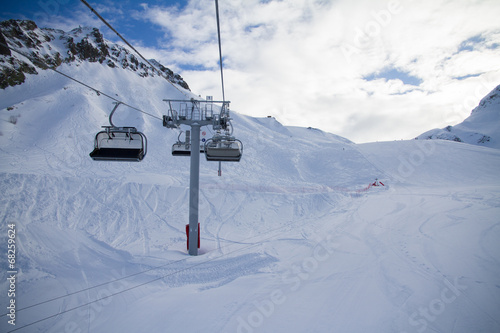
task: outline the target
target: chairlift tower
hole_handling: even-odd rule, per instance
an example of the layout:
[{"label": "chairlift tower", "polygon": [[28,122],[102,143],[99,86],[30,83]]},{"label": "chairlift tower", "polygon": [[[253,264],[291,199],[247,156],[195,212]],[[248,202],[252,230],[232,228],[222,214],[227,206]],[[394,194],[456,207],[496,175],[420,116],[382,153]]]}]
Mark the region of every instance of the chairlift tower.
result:
[{"label": "chairlift tower", "polygon": [[[182,154],[175,154],[173,149],[172,155],[190,155],[190,184],[189,207],[188,242],[188,250],[189,254],[194,256],[198,255],[199,233],[198,211],[199,203],[199,182],[200,152],[205,152],[207,160],[216,161],[232,161],[226,157],[232,154],[234,161],[239,161],[242,153],[242,142],[227,135],[216,135],[218,144],[218,147],[213,146],[211,150],[213,156],[209,159],[207,153],[207,144],[204,145],[204,149],[200,151],[200,137],[201,127],[211,125],[213,129],[219,133],[222,129],[227,132],[230,125],[229,108],[229,101],[198,100],[193,99],[189,100],[176,100],[164,99],[169,105],[168,114],[163,116],[163,126],[170,128],[178,128],[182,125],[190,126],[191,130],[190,138],[192,142],[185,142],[186,147],[189,146],[189,154],[186,154],[184,149]],[[222,104],[221,110],[218,114],[213,111],[214,104]],[[207,143],[214,141],[211,138]]]},{"label": "chairlift tower", "polygon": [[[229,115],[229,101],[225,101],[220,30],[218,0],[215,0],[222,92],[223,101],[215,101],[208,95],[206,100],[174,100],[164,99],[169,105],[168,114],[163,116],[163,126],[170,128],[179,128],[182,124],[192,127],[189,136],[186,132],[186,138],[184,143],[179,140],[172,146],[172,155],[177,156],[190,156],[190,190],[188,236],[188,250],[190,255],[198,255],[199,233],[198,213],[199,199],[199,172],[200,158],[199,154],[204,152],[207,161],[219,161],[219,177],[221,173],[221,162],[240,162],[243,150],[243,143],[232,136],[232,127]],[[103,126],[104,130],[97,133],[94,140],[94,149],[89,155],[93,160],[98,161],[138,162],[143,160],[147,151],[147,137],[134,127],[118,127],[113,124],[112,117],[119,105],[125,103],[117,102],[109,117],[110,126]],[[205,142],[202,150],[200,150],[200,135],[201,127],[211,125],[216,132],[213,137]],[[214,114],[213,110],[214,104],[222,104],[219,114]],[[111,28],[107,22],[89,5],[84,1],[87,6],[105,23]],[[179,103],[178,108],[173,107],[174,103]]]}]

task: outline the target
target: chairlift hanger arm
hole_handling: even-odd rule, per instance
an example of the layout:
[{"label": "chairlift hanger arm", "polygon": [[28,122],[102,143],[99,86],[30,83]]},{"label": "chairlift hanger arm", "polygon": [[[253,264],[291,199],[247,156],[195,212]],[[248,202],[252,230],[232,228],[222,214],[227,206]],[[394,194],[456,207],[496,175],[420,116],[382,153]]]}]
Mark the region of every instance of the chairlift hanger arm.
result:
[{"label": "chairlift hanger arm", "polygon": [[111,112],[109,116],[109,122],[110,124],[113,128],[116,127],[113,123],[112,121],[112,117],[114,113],[120,104],[124,104],[120,101],[118,102],[113,102],[116,104],[112,111]]}]

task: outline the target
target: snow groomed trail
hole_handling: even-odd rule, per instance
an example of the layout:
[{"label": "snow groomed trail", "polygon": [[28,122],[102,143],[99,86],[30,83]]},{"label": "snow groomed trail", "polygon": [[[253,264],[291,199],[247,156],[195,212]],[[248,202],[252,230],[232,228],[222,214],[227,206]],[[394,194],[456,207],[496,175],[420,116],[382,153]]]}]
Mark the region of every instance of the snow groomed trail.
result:
[{"label": "snow groomed trail", "polygon": [[[499,152],[474,147],[465,158],[473,169],[461,163],[447,168],[442,177],[437,176],[429,156],[404,183],[395,179],[405,176],[385,171],[387,187],[373,187],[365,193],[319,188],[315,193],[309,188],[302,193],[293,185],[273,192],[264,186],[221,185],[220,189],[211,183],[201,190],[202,255],[196,258],[186,257],[183,229],[187,213],[187,187],[59,177],[48,175],[2,174],[2,221],[16,222],[19,244],[18,262],[22,273],[18,282],[18,303],[20,308],[98,285],[102,286],[18,312],[19,327],[72,308],[76,309],[28,327],[22,331],[82,331],[103,332],[127,330],[258,332],[282,331],[341,332],[447,332],[494,331],[498,328],[499,290],[499,236],[500,190],[495,169],[500,163]],[[413,144],[403,143],[361,145],[361,151],[370,158],[382,155],[384,149]],[[437,142],[436,151],[451,156],[464,148],[458,144]],[[453,177],[433,187],[435,179]],[[398,165],[386,160],[372,163]],[[474,162],[483,157],[481,166]],[[428,177],[416,177],[419,172]]]},{"label": "snow groomed trail", "polygon": [[[235,135],[245,143],[244,157],[239,164],[223,164],[223,177],[217,177],[217,165],[201,161],[200,196],[201,256],[188,257],[184,229],[188,214],[188,159],[170,156],[170,146],[179,134],[165,129],[142,115],[128,114],[123,118],[138,121],[152,145],[143,163],[97,163],[88,158],[94,133],[105,123],[109,104],[93,93],[85,92],[71,84],[54,79],[51,89],[39,91],[26,101],[19,87],[8,88],[6,102],[22,115],[16,124],[2,122],[0,141],[0,202],[1,234],[7,236],[7,224],[16,224],[17,244],[16,327],[7,324],[6,310],[0,323],[0,331],[39,332],[388,332],[500,332],[500,206],[500,150],[444,141],[402,141],[356,145],[345,139],[310,128],[285,127],[273,118],[253,118],[234,113]],[[147,100],[153,109],[162,110],[162,104],[147,99],[147,90],[135,94],[132,104]],[[87,72],[97,75],[92,67],[81,66],[72,75]],[[113,80],[122,84],[121,91],[130,91],[129,79]],[[4,271],[0,286],[4,294],[9,286]],[[35,114],[47,124],[43,130],[36,126]],[[386,184],[364,190],[377,178]],[[0,306],[5,310],[9,299],[2,296]],[[7,267],[7,256],[0,257],[0,265]],[[161,90],[151,82],[151,89]]]}]

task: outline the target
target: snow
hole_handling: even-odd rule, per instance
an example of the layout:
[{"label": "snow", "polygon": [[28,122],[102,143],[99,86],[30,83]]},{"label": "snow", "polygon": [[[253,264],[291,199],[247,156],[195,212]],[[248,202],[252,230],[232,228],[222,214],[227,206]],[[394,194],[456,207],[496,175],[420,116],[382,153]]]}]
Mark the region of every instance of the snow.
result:
[{"label": "snow", "polygon": [[[187,256],[184,226],[188,219],[189,158],[171,156],[170,146],[177,140],[178,132],[164,128],[160,120],[120,105],[113,120],[118,125],[134,126],[148,136],[148,154],[141,163],[99,163],[90,159],[94,136],[107,121],[113,101],[50,71],[40,71],[40,75],[27,75],[26,83],[0,91],[0,216],[5,254],[8,223],[16,223],[17,235],[16,326],[9,325],[5,309],[0,324],[1,332],[17,329],[21,332],[428,332],[498,332],[500,308],[500,150],[463,143],[438,140],[395,141],[357,145],[344,138],[311,128],[285,127],[274,118],[256,118],[232,112],[235,136],[245,144],[241,163],[223,163],[222,177],[217,177],[217,163],[200,162],[200,204],[201,246],[199,257]],[[160,77],[141,78],[134,72],[83,62],[79,66],[64,64],[59,70],[160,118],[167,111],[164,100],[187,97]],[[7,309],[8,274],[2,270],[0,307]],[[386,186],[368,187],[377,177]],[[7,255],[0,257],[0,265],[7,268]],[[17,123],[8,121],[14,115]]]},{"label": "snow", "polygon": [[455,141],[484,146],[492,148],[500,149],[500,84],[480,101],[479,105],[471,111],[471,115],[461,123],[454,126],[448,126],[443,129],[434,129],[426,132],[417,137],[418,140],[438,139]]}]

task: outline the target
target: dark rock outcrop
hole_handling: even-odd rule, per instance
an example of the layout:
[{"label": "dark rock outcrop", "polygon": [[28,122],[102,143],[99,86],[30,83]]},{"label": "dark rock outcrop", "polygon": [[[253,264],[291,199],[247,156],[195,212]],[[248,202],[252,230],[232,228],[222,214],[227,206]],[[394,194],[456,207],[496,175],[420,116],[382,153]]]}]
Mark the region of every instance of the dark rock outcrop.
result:
[{"label": "dark rock outcrop", "polygon": [[[24,20],[8,20],[0,23],[0,88],[4,89],[9,86],[21,84],[25,81],[25,74],[38,74],[37,69],[55,69],[64,63],[97,62],[113,68],[120,68],[133,71],[142,77],[154,76],[159,75],[158,70],[171,82],[189,90],[189,86],[182,77],[169,69],[154,61],[155,68],[140,60],[126,48],[105,40],[101,32],[96,28],[79,27],[68,32],[47,28],[39,29],[34,21]],[[6,45],[20,52],[11,51]]]}]

